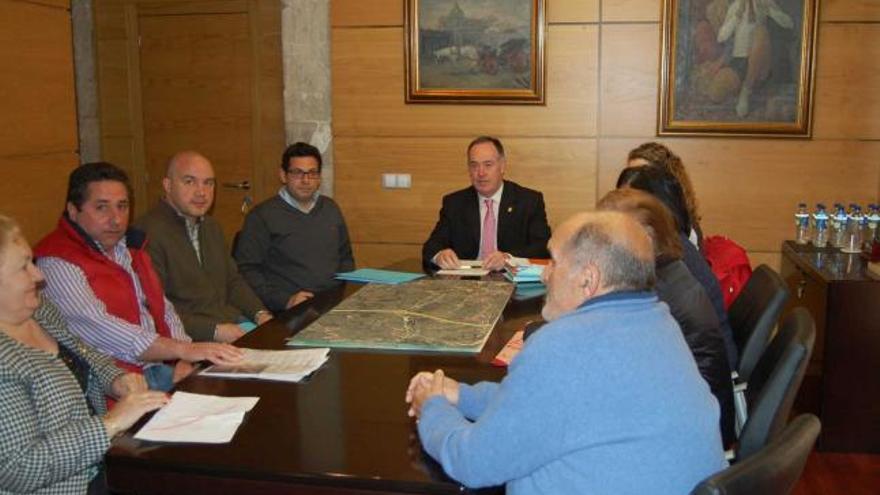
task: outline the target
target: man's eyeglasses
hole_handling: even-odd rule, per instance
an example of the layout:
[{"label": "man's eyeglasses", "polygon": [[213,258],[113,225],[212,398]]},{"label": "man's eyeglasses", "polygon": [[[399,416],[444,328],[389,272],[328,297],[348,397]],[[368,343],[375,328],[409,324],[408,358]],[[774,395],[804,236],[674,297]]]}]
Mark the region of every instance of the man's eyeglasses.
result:
[{"label": "man's eyeglasses", "polygon": [[302,171],[304,170],[293,168],[286,172],[291,177],[296,180],[301,180],[307,178],[314,180],[320,178],[320,171],[316,170]]}]

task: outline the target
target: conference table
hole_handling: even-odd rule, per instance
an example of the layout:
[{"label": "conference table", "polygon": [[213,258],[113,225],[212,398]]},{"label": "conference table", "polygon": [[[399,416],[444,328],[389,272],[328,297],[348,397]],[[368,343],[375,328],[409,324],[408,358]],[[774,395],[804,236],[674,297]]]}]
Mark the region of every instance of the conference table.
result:
[{"label": "conference table", "polygon": [[[460,493],[469,491],[445,475],[441,467],[424,452],[419,442],[414,420],[408,416],[404,396],[410,377],[420,371],[442,368],[448,376],[468,383],[501,379],[506,370],[490,363],[516,330],[538,317],[543,297],[522,300],[510,299],[481,352],[476,355],[332,349],[325,365],[301,383],[232,379],[192,375],[176,386],[178,391],[234,397],[255,395],[261,399],[247,415],[230,443],[215,445],[146,442],[133,437],[146,418],[125,434],[115,439],[106,457],[107,480],[113,494],[293,494]],[[286,340],[363,286],[346,283],[282,314],[236,341],[237,346],[257,349],[284,349]],[[498,487],[475,493],[504,491]]]}]

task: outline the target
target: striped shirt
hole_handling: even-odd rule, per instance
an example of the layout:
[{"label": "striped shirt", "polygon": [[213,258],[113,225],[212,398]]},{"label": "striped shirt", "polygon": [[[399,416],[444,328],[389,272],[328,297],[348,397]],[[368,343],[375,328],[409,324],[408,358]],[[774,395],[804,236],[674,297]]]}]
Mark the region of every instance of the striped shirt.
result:
[{"label": "striped shirt", "polygon": [[[105,305],[93,292],[85,274],[78,266],[56,257],[42,257],[37,259],[37,264],[46,277],[47,283],[45,294],[61,311],[67,319],[70,330],[92,346],[120,360],[140,365],[145,364],[139,358],[159,336],[154,321],[147,308],[145,295],[132,265],[132,259],[124,238],[114,247],[114,256],[109,258],[122,267],[133,280],[139,309],[140,325],[133,324],[108,312]],[[184,328],[171,302],[163,296],[165,303],[165,322],[175,340],[190,342],[191,338],[185,333]]]}]

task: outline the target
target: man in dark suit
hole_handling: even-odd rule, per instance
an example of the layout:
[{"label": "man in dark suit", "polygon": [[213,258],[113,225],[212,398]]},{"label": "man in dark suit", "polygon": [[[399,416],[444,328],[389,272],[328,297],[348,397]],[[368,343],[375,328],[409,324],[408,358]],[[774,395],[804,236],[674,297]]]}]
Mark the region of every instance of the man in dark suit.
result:
[{"label": "man in dark suit", "polygon": [[429,238],[423,246],[423,264],[426,270],[441,268],[452,269],[460,267],[460,259],[482,259],[484,269],[500,270],[508,256],[547,258],[549,254],[546,247],[551,233],[547,222],[542,193],[503,179],[506,163],[503,145],[497,138],[482,135],[471,142],[467,151],[469,173],[472,186],[444,196],[438,221]]}]

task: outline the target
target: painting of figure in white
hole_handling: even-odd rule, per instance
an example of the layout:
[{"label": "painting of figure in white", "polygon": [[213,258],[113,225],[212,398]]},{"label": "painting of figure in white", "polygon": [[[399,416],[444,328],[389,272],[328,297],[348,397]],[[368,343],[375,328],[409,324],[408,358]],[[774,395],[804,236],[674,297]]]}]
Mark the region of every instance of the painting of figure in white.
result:
[{"label": "painting of figure in white", "polygon": [[809,101],[812,94],[813,62],[817,0],[666,0],[664,11],[664,62],[661,68],[661,131],[674,131],[746,134],[801,134],[809,131]]}]

